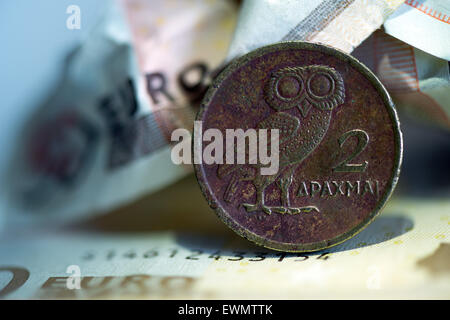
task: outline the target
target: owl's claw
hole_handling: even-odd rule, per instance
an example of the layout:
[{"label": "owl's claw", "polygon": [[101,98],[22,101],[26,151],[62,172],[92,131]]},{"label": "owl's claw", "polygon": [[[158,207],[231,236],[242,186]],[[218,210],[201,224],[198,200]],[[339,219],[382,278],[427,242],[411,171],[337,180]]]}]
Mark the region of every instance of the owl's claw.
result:
[{"label": "owl's claw", "polygon": [[258,204],[254,204],[244,203],[242,205],[246,210],[248,212],[252,212],[256,211],[260,209],[260,206]]},{"label": "owl's claw", "polygon": [[308,206],[296,208],[297,207],[287,207],[279,206],[271,207],[263,205],[258,204],[254,204],[244,203],[242,205],[246,210],[248,212],[254,212],[260,210],[269,215],[273,212],[281,214],[286,214],[293,215],[303,213],[310,213],[314,211],[319,212],[321,211],[315,206]]},{"label": "owl's claw", "polygon": [[246,210],[248,212],[254,212],[260,210],[261,210],[266,213],[266,214],[271,215],[272,211],[273,208],[269,207],[264,205],[256,204],[243,203],[242,205]]},{"label": "owl's claw", "polygon": [[313,211],[320,212],[320,210],[315,206],[308,206],[300,208],[301,211],[307,213],[309,213]]},{"label": "owl's claw", "polygon": [[286,214],[293,215],[298,214],[301,212],[301,208],[288,207],[284,207],[280,206],[282,207],[272,207],[272,210],[277,213],[282,214]]},{"label": "owl's claw", "polygon": [[285,207],[280,206],[278,207],[272,207],[271,209],[275,212],[281,214],[285,214],[289,212],[289,209]]},{"label": "owl's claw", "polygon": [[276,207],[270,207],[270,209],[274,212],[281,214],[286,214],[293,215],[303,213],[310,213],[313,211],[320,212],[318,208],[314,206],[298,207],[300,208],[294,207],[288,207],[278,206]]},{"label": "owl's claw", "polygon": [[320,210],[315,206],[304,206],[306,207],[293,208],[295,207],[288,208],[289,214],[293,215],[301,213],[310,213],[313,211],[320,212]]},{"label": "owl's claw", "polygon": [[272,208],[263,205],[262,208],[265,213],[269,215],[271,215],[272,211]]}]

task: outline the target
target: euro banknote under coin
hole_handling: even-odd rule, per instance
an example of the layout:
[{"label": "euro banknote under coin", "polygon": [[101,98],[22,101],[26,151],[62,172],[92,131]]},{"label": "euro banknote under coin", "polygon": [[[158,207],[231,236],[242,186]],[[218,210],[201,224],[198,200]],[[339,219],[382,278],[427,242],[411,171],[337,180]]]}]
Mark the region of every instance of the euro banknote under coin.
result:
[{"label": "euro banknote under coin", "polygon": [[[223,234],[225,230],[217,219],[213,219],[209,209],[196,186],[196,180],[192,177],[165,190],[164,197],[176,197],[179,201],[171,201],[173,212],[165,212],[171,219],[153,218],[160,214],[156,206],[136,220],[133,227],[129,217],[131,212],[123,212],[122,219],[102,216],[97,223],[103,231],[36,229],[32,233],[13,229],[0,237],[0,299],[82,299],[155,298],[186,299],[345,299],[389,298],[411,299],[450,298],[450,248],[448,240],[450,236],[450,206],[448,201],[435,199],[418,201],[406,198],[395,198],[390,201],[380,217],[354,238],[340,245],[322,252],[301,254],[269,251],[255,246],[231,233]],[[191,219],[195,219],[195,226],[204,230],[188,236],[182,229]],[[145,226],[146,233],[124,232],[124,224],[130,231]],[[158,231],[167,227],[168,222],[175,232]],[[120,229],[122,232],[107,232]]]}]

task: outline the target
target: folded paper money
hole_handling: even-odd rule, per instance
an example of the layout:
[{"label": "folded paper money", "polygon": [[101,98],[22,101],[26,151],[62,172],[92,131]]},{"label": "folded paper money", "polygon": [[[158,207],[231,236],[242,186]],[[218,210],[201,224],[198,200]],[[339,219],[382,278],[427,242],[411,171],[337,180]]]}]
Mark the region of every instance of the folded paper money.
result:
[{"label": "folded paper money", "polygon": [[[236,1],[168,1],[120,0],[106,2],[102,19],[85,40],[67,57],[61,80],[49,96],[20,111],[12,104],[9,112],[16,113],[16,122],[0,129],[8,147],[1,156],[0,171],[5,186],[0,193],[0,225],[33,222],[62,222],[107,211],[155,191],[191,172],[191,168],[176,166],[170,160],[170,134],[177,127],[191,128],[194,115],[212,72],[223,63],[266,44],[290,40],[302,40],[327,44],[353,53],[376,73],[400,105],[422,119],[426,117],[448,128],[450,124],[450,81],[448,59],[449,8],[445,2],[417,0],[308,0],[288,1],[244,0],[238,20]],[[9,133],[12,126],[19,128],[17,137]],[[384,24],[385,31],[373,32]]]},{"label": "folded paper money", "polygon": [[262,46],[281,41],[299,40],[327,44],[343,51],[349,53],[373,32],[380,27],[390,14],[402,4],[403,0],[309,0],[287,1],[253,0],[244,0],[236,29],[230,48],[228,59],[234,58]]},{"label": "folded paper money", "polygon": [[384,24],[385,31],[390,35],[421,50],[444,60],[450,60],[450,2],[438,0],[407,0],[391,15],[390,15]]},{"label": "folded paper money", "polygon": [[416,118],[436,124],[446,128],[450,128],[450,77],[448,61],[434,56],[397,39],[378,29],[352,53],[352,54],[366,64],[381,80],[403,111],[408,112]]},{"label": "folded paper money", "polygon": [[[444,1],[406,0],[388,0],[374,1],[358,0],[270,1],[246,0],[243,4],[228,56],[228,60],[268,44],[281,41],[298,40],[326,44],[350,53],[357,47],[355,56],[371,68],[393,95],[399,106],[419,119],[431,120],[435,124],[450,128],[450,75],[448,62],[450,46],[450,5]],[[382,25],[391,37],[379,31],[372,35],[375,30],[379,29]]]},{"label": "folded paper money", "polygon": [[124,0],[105,3],[105,14],[85,40],[67,58],[60,82],[47,99],[29,106],[17,123],[21,131],[11,153],[2,154],[6,164],[1,174],[5,177],[0,196],[0,211],[3,216],[2,222],[8,224],[35,222],[58,223],[105,211],[163,187],[190,172],[192,168],[177,166],[170,161],[170,136],[173,129],[181,127],[191,128],[196,110],[197,101],[204,91],[206,81],[211,71],[223,61],[234,27],[236,7],[233,1],[164,1]]}]

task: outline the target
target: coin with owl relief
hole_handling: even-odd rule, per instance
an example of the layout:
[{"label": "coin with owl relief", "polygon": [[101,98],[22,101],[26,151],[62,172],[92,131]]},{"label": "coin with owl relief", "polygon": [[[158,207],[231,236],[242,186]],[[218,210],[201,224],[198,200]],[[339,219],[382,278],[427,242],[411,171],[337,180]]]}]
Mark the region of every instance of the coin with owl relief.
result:
[{"label": "coin with owl relief", "polygon": [[[236,162],[220,161],[211,164],[203,163],[194,164],[196,176],[205,197],[220,219],[240,235],[262,246],[276,250],[302,252],[321,250],[343,242],[364,229],[378,214],[392,193],[398,179],[402,156],[402,137],[395,108],[386,90],[377,78],[363,65],[353,57],[327,46],[302,42],[285,42],[258,49],[234,61],[217,77],[203,100],[197,119],[202,125],[202,130],[217,129],[225,136],[232,130],[244,132],[244,143],[252,141],[250,132],[264,131],[269,136],[262,140],[256,133],[257,147],[264,146],[267,154],[276,155],[277,170],[265,175],[261,169],[268,166],[257,153],[255,162]],[[252,147],[244,145],[245,158],[251,158]],[[194,132],[194,142],[204,139]]]}]

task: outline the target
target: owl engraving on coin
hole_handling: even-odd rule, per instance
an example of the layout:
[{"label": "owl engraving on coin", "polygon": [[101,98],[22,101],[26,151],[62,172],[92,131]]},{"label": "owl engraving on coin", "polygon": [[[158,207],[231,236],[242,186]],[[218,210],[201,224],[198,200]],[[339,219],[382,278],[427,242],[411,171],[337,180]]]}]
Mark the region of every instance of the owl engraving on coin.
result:
[{"label": "owl engraving on coin", "polygon": [[[195,174],[207,202],[221,220],[239,235],[266,248],[285,251],[304,252],[321,250],[338,244],[352,237],[369,225],[381,211],[392,193],[398,180],[402,156],[402,137],[395,107],[387,91],[373,73],[353,57],[328,46],[303,42],[284,42],[260,48],[231,62],[216,78],[203,99],[196,120],[201,122],[203,131],[213,129],[221,133],[220,138],[228,144],[227,132],[248,132],[247,136],[233,138],[235,148],[248,159],[252,158],[251,140],[258,140],[258,161],[202,163],[194,164]],[[261,141],[266,147],[267,155],[278,154],[276,170],[264,175],[262,170],[269,166],[261,156]],[[255,137],[254,132],[267,132],[267,138]],[[199,144],[203,151],[210,150],[210,145]],[[194,132],[194,142],[200,136]]]},{"label": "owl engraving on coin", "polygon": [[[274,175],[261,175],[260,170],[252,170],[248,167],[257,167],[261,164],[249,165],[219,165],[218,174],[220,178],[233,175],[223,197],[226,201],[231,202],[237,190],[240,181],[252,181],[256,189],[256,204],[242,203],[248,212],[262,210],[269,215],[273,212],[284,214],[297,214],[303,212],[320,211],[315,205],[300,207],[290,207],[289,190],[293,180],[293,174],[296,168],[321,142],[330,124],[332,110],[344,102],[345,92],[343,79],[333,68],[318,65],[301,67],[286,67],[272,73],[265,90],[265,99],[272,109],[278,111],[259,123],[256,129],[279,129],[280,135],[280,160],[278,173]],[[275,206],[271,207],[264,204],[264,191],[273,181],[277,181],[281,192],[281,206]],[[294,108],[298,108],[298,114],[294,115],[282,112]]]}]

